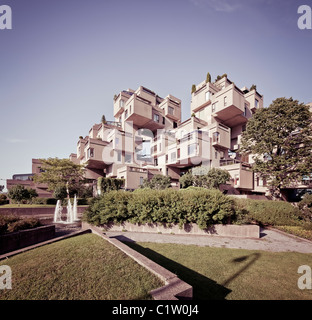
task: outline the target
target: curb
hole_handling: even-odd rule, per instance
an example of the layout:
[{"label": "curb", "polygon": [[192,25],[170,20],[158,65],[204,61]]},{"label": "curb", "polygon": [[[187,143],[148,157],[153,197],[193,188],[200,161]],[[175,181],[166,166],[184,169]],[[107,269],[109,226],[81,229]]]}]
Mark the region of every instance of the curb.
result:
[{"label": "curb", "polygon": [[287,236],[295,239],[298,240],[306,242],[312,245],[312,241],[298,236],[294,235],[278,229],[271,227],[266,227],[263,229],[266,229],[274,231],[279,233],[285,236]]},{"label": "curb", "polygon": [[0,261],[6,259],[7,259],[13,256],[30,250],[55,242],[72,237],[79,235],[92,232],[89,230],[81,230],[83,231],[78,231],[65,235],[45,241],[26,247],[0,255]]},{"label": "curb", "polygon": [[165,286],[149,291],[154,300],[191,300],[193,297],[193,287],[180,279],[173,273],[144,256],[115,238],[110,238],[104,234],[102,229],[91,225],[83,221],[82,226],[82,230],[89,230],[93,233],[101,237],[115,246],[141,265],[165,282]]}]

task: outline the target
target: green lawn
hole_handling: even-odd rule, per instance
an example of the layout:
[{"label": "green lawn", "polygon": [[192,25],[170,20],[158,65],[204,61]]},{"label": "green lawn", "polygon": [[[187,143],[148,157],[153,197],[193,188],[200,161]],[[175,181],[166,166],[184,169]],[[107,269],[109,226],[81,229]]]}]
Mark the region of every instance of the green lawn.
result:
[{"label": "green lawn", "polygon": [[272,300],[299,299],[312,300],[312,290],[300,290],[297,285],[298,278],[302,275],[297,273],[299,265],[307,265],[312,267],[312,254],[306,254],[289,252],[285,253],[222,248],[202,247],[191,245],[164,244],[154,243],[134,243],[126,242],[126,244],[178,275],[183,280],[193,286],[194,299],[225,299],[244,300],[261,299]]},{"label": "green lawn", "polygon": [[32,204],[19,204],[21,205],[15,204],[7,204],[5,205],[0,205],[0,209],[3,208],[48,208],[55,207],[55,205]]},{"label": "green lawn", "polygon": [[6,299],[41,300],[92,300],[98,299],[107,300],[149,299],[149,291],[163,285],[161,281],[118,249],[103,239],[93,234],[86,234],[57,242],[14,256],[6,260],[0,261],[0,265],[9,265],[12,270],[12,290],[0,290],[0,300]]}]

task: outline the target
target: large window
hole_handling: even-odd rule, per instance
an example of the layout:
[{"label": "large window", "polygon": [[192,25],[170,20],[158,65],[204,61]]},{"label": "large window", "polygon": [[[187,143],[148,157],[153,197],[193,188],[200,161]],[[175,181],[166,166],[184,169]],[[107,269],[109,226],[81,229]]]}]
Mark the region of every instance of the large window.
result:
[{"label": "large window", "polygon": [[218,143],[220,139],[220,133],[218,132],[214,132],[213,135],[213,143]]},{"label": "large window", "polygon": [[171,161],[176,161],[176,152],[172,152],[171,155]]},{"label": "large window", "polygon": [[88,154],[88,158],[93,158],[94,156],[94,148],[89,148],[88,151],[87,156]]},{"label": "large window", "polygon": [[158,114],[154,114],[153,119],[155,122],[159,122],[159,115]]},{"label": "large window", "polygon": [[259,104],[259,103],[258,99],[255,99],[255,107],[258,108]]},{"label": "large window", "polygon": [[215,112],[216,111],[217,103],[213,103],[212,106],[212,112]]},{"label": "large window", "polygon": [[205,94],[205,101],[209,101],[210,99],[210,91],[207,91]]},{"label": "large window", "polygon": [[170,115],[174,115],[174,108],[169,106],[168,108],[168,112]]},{"label": "large window", "polygon": [[190,144],[192,145],[188,145],[188,155],[194,155],[196,153],[197,145],[195,144]]},{"label": "large window", "polygon": [[125,153],[125,163],[131,163],[132,161],[132,154],[130,153]]}]

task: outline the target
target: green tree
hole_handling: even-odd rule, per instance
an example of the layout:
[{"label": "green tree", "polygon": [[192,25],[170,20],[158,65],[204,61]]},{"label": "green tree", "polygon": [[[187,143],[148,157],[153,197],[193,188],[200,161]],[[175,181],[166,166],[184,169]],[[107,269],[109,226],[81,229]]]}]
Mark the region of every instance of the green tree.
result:
[{"label": "green tree", "polygon": [[206,83],[210,83],[211,81],[211,76],[209,72],[208,71],[206,78]]},{"label": "green tree", "polygon": [[32,200],[33,198],[38,196],[36,190],[30,188],[30,189],[25,188],[23,185],[16,185],[11,188],[10,189],[8,193],[8,197],[19,204],[24,200]]},{"label": "green tree", "polygon": [[101,121],[104,125],[105,124],[107,123],[105,115],[102,115]]},{"label": "green tree", "polygon": [[68,159],[49,158],[47,159],[40,159],[41,163],[41,173],[34,176],[34,181],[37,183],[47,183],[49,191],[54,191],[57,187],[64,186],[70,191],[72,190],[76,193],[83,186],[83,182],[84,166],[75,163]]},{"label": "green tree", "polygon": [[192,86],[191,93],[194,93],[196,90],[196,86],[194,83]]},{"label": "green tree", "polygon": [[250,91],[255,90],[257,90],[257,88],[255,84],[252,84],[251,88],[250,86]]},{"label": "green tree", "polygon": [[190,172],[187,173],[183,175],[180,179],[180,187],[182,188],[186,188],[190,186],[201,187],[209,189],[214,189],[212,188],[218,189],[222,183],[223,184],[224,184],[232,178],[227,170],[225,170],[217,168],[213,168],[209,170],[207,174],[195,175],[194,175]]},{"label": "green tree", "polygon": [[180,188],[189,188],[187,187],[193,186],[194,178],[194,177],[190,171],[186,173],[182,176],[181,176],[179,180],[180,184]]},{"label": "green tree", "polygon": [[246,131],[243,133],[242,140],[241,154],[251,154],[254,161],[253,167],[253,171],[258,173],[262,177],[268,180],[269,187],[271,194],[274,199],[281,199],[281,189],[296,183],[301,180],[303,175],[311,175],[312,152],[311,154],[312,141],[311,114],[308,106],[290,98],[276,98],[269,107],[257,110],[253,117],[247,123]]},{"label": "green tree", "polygon": [[54,190],[54,194],[53,192],[55,198],[59,200],[62,200],[66,198],[67,196],[67,190],[66,186],[61,184],[62,185],[57,185]]},{"label": "green tree", "polygon": [[101,193],[103,193],[108,192],[114,190],[120,190],[122,186],[124,183],[124,179],[119,179],[107,177],[99,177],[97,183],[99,189],[100,187]]},{"label": "green tree", "polygon": [[161,174],[157,174],[153,176],[152,179],[148,180],[147,178],[143,180],[143,185],[142,183],[141,188],[147,188],[159,190],[160,190],[172,187],[171,186],[171,180],[169,176],[165,176]]}]

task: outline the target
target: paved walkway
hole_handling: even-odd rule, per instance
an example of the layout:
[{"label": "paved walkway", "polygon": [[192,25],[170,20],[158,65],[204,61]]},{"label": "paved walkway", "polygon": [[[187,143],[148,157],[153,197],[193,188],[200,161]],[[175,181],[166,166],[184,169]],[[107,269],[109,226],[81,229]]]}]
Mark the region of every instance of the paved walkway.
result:
[{"label": "paved walkway", "polygon": [[115,237],[122,241],[148,242],[163,243],[172,243],[190,245],[206,246],[224,248],[234,248],[254,250],[261,250],[277,252],[291,252],[312,253],[312,242],[293,236],[288,235],[282,232],[270,229],[261,229],[260,238],[258,239],[250,239],[229,237],[196,235],[180,235],[148,233],[130,232],[106,232],[106,235],[110,237]]}]

